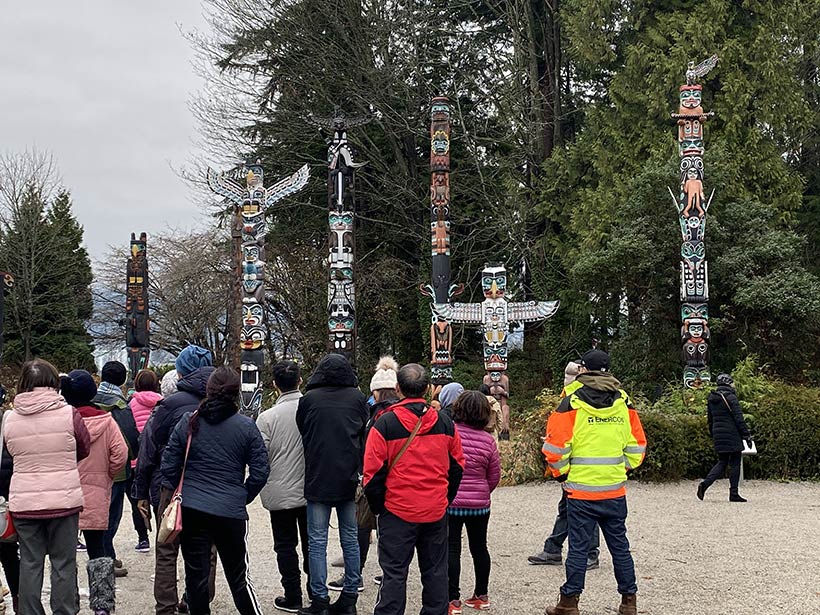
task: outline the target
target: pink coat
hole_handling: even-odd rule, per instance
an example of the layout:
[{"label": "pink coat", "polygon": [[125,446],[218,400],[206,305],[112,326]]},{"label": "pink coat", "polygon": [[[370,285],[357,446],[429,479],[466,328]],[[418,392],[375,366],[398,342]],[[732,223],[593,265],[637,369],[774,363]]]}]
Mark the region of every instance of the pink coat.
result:
[{"label": "pink coat", "polygon": [[[156,404],[163,399],[162,395],[153,391],[139,391],[134,393],[129,403],[136,425],[138,432],[141,434]],[[131,460],[131,467],[136,468],[137,459]]]},{"label": "pink coat", "polygon": [[56,390],[44,387],[18,394],[14,400],[14,410],[6,416],[3,426],[5,444],[14,461],[14,471],[11,479],[9,505],[11,512],[67,511],[81,508],[83,504],[83,496],[77,464],[78,445],[75,435],[74,410]]},{"label": "pink coat", "polygon": [[91,437],[91,448],[89,456],[78,464],[83,494],[83,510],[80,516],[80,530],[104,530],[108,528],[109,511],[113,479],[126,463],[128,455],[128,447],[116,423],[110,413],[91,407],[78,408]]},{"label": "pink coat", "polygon": [[456,497],[451,507],[456,508],[479,509],[489,508],[491,501],[491,493],[499,483],[500,477],[500,461],[498,449],[493,435],[483,430],[474,428],[462,423],[456,423],[456,428],[461,439],[465,462],[462,480]]}]

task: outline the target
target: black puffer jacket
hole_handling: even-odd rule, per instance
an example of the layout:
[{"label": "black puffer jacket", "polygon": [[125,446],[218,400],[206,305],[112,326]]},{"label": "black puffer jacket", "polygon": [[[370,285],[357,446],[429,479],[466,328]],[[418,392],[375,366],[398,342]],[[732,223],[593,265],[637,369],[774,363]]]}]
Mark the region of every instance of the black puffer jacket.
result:
[{"label": "black puffer jacket", "polygon": [[743,440],[752,438],[749,429],[745,422],[739,402],[734,389],[728,386],[718,386],[716,390],[709,394],[707,411],[709,431],[713,439],[716,452],[721,453],[735,453],[743,450]]},{"label": "black puffer jacket", "polygon": [[354,498],[363,456],[365,428],[369,415],[365,396],[357,388],[357,379],[347,359],[340,355],[332,354],[322,359],[308,382],[305,395],[300,398],[296,418],[297,425],[302,436],[305,458],[305,499],[316,502],[333,503],[348,501]]},{"label": "black puffer jacket", "polygon": [[140,447],[132,490],[132,496],[138,499],[149,499],[154,507],[158,506],[161,482],[160,469],[163,452],[176,425],[185,414],[196,410],[206,395],[207,380],[214,371],[214,367],[203,367],[179,380],[177,392],[162,400],[155,408],[140,437]]}]

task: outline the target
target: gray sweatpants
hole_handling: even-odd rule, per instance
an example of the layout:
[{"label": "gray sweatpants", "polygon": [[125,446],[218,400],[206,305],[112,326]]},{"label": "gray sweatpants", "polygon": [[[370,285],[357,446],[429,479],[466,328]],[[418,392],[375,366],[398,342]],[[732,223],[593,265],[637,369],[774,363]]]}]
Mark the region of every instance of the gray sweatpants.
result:
[{"label": "gray sweatpants", "polygon": [[79,527],[79,512],[70,516],[52,519],[14,519],[19,541],[20,555],[20,567],[19,612],[28,615],[45,615],[41,597],[44,576],[45,556],[48,555],[51,563],[51,590],[50,607],[53,615],[77,615],[80,608],[77,576],[76,551]]}]

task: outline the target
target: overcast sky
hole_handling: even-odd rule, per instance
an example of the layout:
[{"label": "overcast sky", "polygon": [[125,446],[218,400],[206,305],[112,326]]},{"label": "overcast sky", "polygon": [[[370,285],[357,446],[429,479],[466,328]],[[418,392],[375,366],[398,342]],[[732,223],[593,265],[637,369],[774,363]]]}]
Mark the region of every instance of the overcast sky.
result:
[{"label": "overcast sky", "polygon": [[174,169],[185,165],[196,153],[197,128],[187,105],[193,94],[201,88],[201,81],[192,68],[193,50],[179,30],[205,29],[200,0],[43,0],[36,2],[2,2],[0,26],[0,151],[20,151],[33,147],[54,153],[64,183],[72,193],[75,214],[85,229],[85,240],[93,260],[105,257],[107,245],[128,243],[131,232],[156,232],[170,227],[189,228],[201,224],[202,214]]}]

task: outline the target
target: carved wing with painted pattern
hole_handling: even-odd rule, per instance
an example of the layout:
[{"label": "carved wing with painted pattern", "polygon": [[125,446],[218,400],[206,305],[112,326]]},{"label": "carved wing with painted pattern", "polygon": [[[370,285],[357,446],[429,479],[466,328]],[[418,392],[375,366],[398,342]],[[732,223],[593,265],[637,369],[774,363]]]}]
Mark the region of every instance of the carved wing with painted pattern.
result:
[{"label": "carved wing with painted pattern", "polygon": [[440,318],[450,322],[466,324],[473,324],[477,325],[482,323],[482,303],[432,303],[433,312]]},{"label": "carved wing with painted pattern", "polygon": [[267,189],[266,194],[265,206],[266,208],[271,206],[283,198],[300,190],[305,187],[309,179],[310,171],[308,164],[304,164],[299,170],[289,177],[286,177]]},{"label": "carved wing with painted pattern", "polygon": [[559,306],[559,301],[530,301],[528,302],[508,303],[508,320],[512,322],[533,322],[547,319],[555,314]]},{"label": "carved wing with painted pattern", "polygon": [[247,191],[241,185],[222,174],[214,171],[209,167],[207,170],[207,182],[210,189],[217,194],[229,200],[237,205],[241,205],[247,198]]}]

